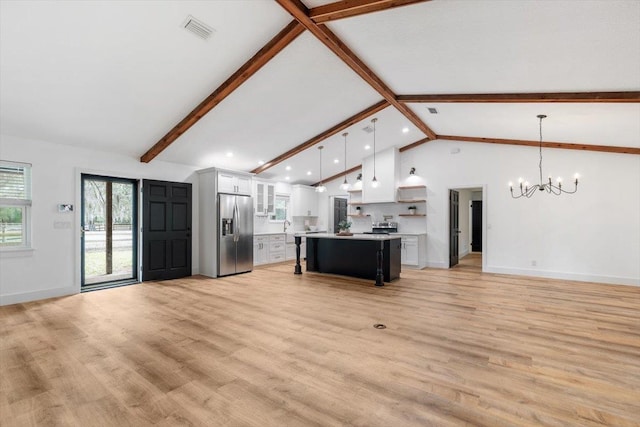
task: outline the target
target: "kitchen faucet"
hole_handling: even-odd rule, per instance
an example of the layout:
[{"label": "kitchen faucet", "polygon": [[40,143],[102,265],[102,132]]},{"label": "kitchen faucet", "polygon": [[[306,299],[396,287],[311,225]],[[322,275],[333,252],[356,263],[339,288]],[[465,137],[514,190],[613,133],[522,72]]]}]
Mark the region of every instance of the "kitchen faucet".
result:
[{"label": "kitchen faucet", "polygon": [[291,223],[291,222],[285,219],[283,223],[284,225],[284,230],[283,230],[286,234],[287,228],[287,226],[292,224]]}]

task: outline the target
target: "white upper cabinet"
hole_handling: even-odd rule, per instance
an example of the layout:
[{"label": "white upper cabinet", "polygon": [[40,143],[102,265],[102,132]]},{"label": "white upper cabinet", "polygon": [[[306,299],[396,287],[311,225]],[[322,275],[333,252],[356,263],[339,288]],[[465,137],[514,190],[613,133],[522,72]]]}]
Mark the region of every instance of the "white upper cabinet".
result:
[{"label": "white upper cabinet", "polygon": [[241,194],[246,195],[251,195],[251,184],[252,180],[250,175],[242,175],[237,173],[226,171],[218,171],[217,180],[217,191],[221,193]]},{"label": "white upper cabinet", "polygon": [[264,216],[273,215],[275,212],[275,184],[255,180],[254,202],[255,210],[255,214],[259,216]]},{"label": "white upper cabinet", "polygon": [[303,185],[292,185],[291,208],[292,216],[318,216],[319,212],[318,205],[318,197],[314,187]]},{"label": "white upper cabinet", "polygon": [[399,157],[399,153],[397,147],[393,147],[375,154],[375,174],[379,185],[375,188],[371,186],[372,180],[374,176],[374,159],[373,155],[363,159],[362,203],[384,203],[396,201],[396,189],[398,185]]}]

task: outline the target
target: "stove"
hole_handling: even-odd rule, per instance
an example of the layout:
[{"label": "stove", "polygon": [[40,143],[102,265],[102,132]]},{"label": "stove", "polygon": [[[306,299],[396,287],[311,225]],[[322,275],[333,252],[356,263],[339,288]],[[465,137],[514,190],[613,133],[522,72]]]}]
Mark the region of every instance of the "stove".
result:
[{"label": "stove", "polygon": [[386,222],[374,222],[372,225],[372,231],[363,233],[364,234],[385,234],[387,235],[392,232],[397,232],[397,222],[390,222],[384,221]]}]

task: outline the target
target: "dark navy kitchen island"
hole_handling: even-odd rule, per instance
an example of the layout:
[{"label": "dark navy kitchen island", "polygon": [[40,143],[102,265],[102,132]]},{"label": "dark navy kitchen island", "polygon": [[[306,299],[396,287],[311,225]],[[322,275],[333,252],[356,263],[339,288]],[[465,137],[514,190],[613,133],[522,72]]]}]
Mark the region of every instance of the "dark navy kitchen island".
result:
[{"label": "dark navy kitchen island", "polygon": [[[383,286],[383,282],[389,282],[400,277],[401,266],[401,238],[397,236],[359,234],[351,236],[342,236],[331,234],[306,234],[306,270],[323,273],[328,273],[375,280],[375,286]],[[300,249],[301,235],[296,235],[296,261],[295,274],[301,274],[300,257]]]}]

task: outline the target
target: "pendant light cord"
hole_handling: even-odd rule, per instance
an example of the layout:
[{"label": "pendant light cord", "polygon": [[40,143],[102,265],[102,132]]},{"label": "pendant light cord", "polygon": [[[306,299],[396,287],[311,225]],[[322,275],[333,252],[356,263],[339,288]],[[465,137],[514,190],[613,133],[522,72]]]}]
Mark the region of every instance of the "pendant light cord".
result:
[{"label": "pendant light cord", "polygon": [[373,155],[374,159],[374,180],[376,177],[376,134],[376,123],[377,119],[374,118],[372,121],[373,121],[374,131],[374,151]]},{"label": "pendant light cord", "polygon": [[542,177],[542,121],[545,116],[540,115],[542,116],[539,116],[539,133],[540,137],[539,150],[539,170],[540,182],[541,186],[543,184]]}]

